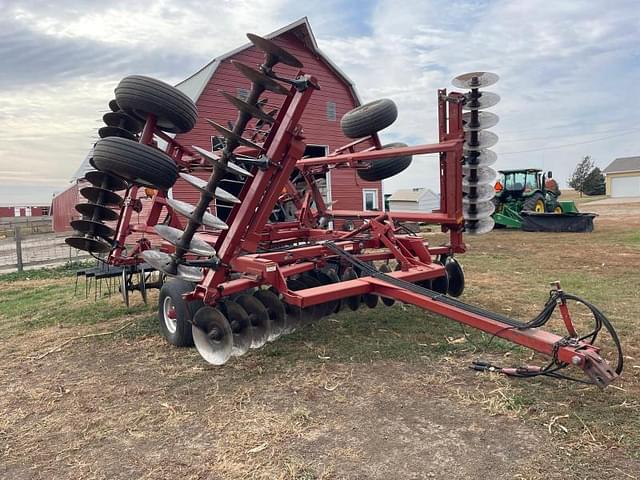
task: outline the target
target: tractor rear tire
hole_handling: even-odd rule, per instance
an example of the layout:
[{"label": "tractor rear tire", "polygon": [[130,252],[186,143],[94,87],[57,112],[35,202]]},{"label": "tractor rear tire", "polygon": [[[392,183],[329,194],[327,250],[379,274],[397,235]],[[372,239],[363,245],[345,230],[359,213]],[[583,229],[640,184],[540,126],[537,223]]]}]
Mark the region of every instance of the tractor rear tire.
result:
[{"label": "tractor rear tire", "polygon": [[544,196],[540,193],[535,193],[529,197],[523,202],[522,211],[529,211],[539,213],[545,213],[545,203]]},{"label": "tractor rear tire", "polygon": [[188,96],[173,86],[159,80],[144,76],[132,75],[122,79],[115,90],[116,102],[121,109],[138,119],[144,122],[150,114],[156,116],[158,129],[171,133],[185,133],[193,129],[196,123],[198,116],[196,105]]},{"label": "tractor rear tire", "polygon": [[[159,320],[161,332],[166,340],[171,344],[178,347],[190,347],[194,345],[192,334],[192,325],[190,321],[198,310],[203,306],[203,302],[199,300],[190,302],[185,301],[182,295],[192,291],[195,287],[191,284],[179,279],[171,279],[163,284],[159,294]],[[172,318],[170,314],[172,309],[175,318]]]},{"label": "tractor rear tire", "polygon": [[166,154],[157,148],[119,137],[110,137],[97,141],[93,153],[93,163],[98,170],[116,175],[141,186],[157,188],[161,190],[168,190],[176,182],[178,175],[178,169],[174,161]]},{"label": "tractor rear tire", "polygon": [[[370,167],[366,169],[361,169],[357,170],[358,176],[365,181],[380,181],[394,176],[408,168],[412,161],[412,155],[403,156],[380,160],[371,163]],[[382,149],[391,148],[407,147],[407,145],[403,143],[392,143],[383,145]]]},{"label": "tractor rear tire", "polygon": [[371,135],[391,125],[396,120],[398,113],[395,103],[389,99],[380,99],[360,106],[347,112],[341,119],[340,124],[344,135],[353,139],[357,139]]}]

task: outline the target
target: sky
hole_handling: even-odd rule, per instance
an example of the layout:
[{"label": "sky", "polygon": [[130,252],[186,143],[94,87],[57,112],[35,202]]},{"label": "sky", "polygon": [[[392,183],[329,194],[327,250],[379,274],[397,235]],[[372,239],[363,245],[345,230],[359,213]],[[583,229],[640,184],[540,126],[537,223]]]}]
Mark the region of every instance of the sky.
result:
[{"label": "sky", "polygon": [[[244,1],[150,0],[97,2],[76,0],[32,1],[0,0],[0,203],[48,203],[55,192],[63,191],[97,136],[101,118],[119,80],[129,74],[144,74],[175,84],[194,73],[213,58],[246,42],[245,32],[266,34],[307,15],[320,48],[354,81],[363,102],[385,97],[397,102],[399,119],[380,134],[383,142],[429,143],[437,140],[436,89],[451,88],[451,79],[464,72],[484,70],[498,73],[501,81],[488,89],[501,95],[502,101],[490,110],[500,116],[500,123],[491,130],[499,135],[497,169],[535,167],[552,170],[562,186],[582,157],[589,154],[601,169],[616,157],[640,155],[640,95],[640,1],[618,0],[609,2],[579,1],[402,0],[301,2],[292,0]],[[435,157],[420,157],[404,172],[384,182],[385,193],[399,188],[428,187],[437,190],[438,176]]]}]

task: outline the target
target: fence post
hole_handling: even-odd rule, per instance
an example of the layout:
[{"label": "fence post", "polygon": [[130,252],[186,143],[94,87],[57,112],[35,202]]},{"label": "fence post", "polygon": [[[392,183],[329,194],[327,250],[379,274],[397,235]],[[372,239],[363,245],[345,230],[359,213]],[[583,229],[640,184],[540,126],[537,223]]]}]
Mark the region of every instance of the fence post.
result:
[{"label": "fence post", "polygon": [[23,270],[22,244],[21,231],[19,226],[15,224],[14,231],[14,235],[15,237],[17,266],[18,272],[22,272]]}]

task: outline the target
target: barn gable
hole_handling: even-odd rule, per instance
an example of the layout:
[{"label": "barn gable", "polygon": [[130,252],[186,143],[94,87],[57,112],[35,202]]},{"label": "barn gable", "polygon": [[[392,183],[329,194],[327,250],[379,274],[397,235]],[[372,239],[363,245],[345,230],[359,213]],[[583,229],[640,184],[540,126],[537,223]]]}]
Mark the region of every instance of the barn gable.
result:
[{"label": "barn gable", "polygon": [[[307,20],[303,18],[277,31],[265,36],[295,56],[304,64],[303,71],[317,77],[321,89],[314,92],[301,120],[304,129],[305,143],[318,152],[330,152],[353,141],[343,135],[340,125],[340,119],[346,112],[361,104],[352,81],[319,50]],[[222,95],[221,90],[239,97],[247,95],[252,84],[232,65],[231,60],[254,66],[262,63],[265,54],[251,44],[247,44],[224,55],[217,57],[195,74],[179,84],[178,88],[195,99],[199,117],[194,129],[187,133],[177,135],[176,139],[182,144],[211,148],[212,136],[216,133],[205,120],[210,119],[224,125],[236,119],[237,111]],[[327,197],[335,203],[337,209],[362,210],[366,204],[378,210],[382,209],[382,182],[367,182],[359,178],[353,169],[333,169],[327,178]],[[172,191],[173,197],[191,203],[198,202],[199,193],[179,179]],[[262,97],[268,101],[267,110],[280,107],[284,97],[266,91]],[[297,68],[279,64],[274,69],[281,75],[294,78],[298,72]]]}]

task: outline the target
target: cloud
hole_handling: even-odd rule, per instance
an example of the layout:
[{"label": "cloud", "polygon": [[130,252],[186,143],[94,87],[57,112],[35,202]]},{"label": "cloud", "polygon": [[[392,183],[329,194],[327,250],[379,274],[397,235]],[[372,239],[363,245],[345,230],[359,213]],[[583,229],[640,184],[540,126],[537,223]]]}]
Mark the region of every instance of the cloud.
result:
[{"label": "cloud", "polygon": [[[492,109],[502,120],[493,130],[502,137],[495,149],[500,155],[497,167],[550,167],[562,182],[582,155],[591,154],[601,167],[617,156],[637,155],[640,150],[640,130],[635,130],[638,105],[634,95],[640,75],[640,52],[636,46],[640,31],[640,11],[633,0],[621,0],[610,9],[597,2],[570,0],[552,3],[540,0],[500,1],[405,0],[297,2],[291,0],[253,1],[142,0],[134,2],[115,0],[100,4],[82,0],[39,1],[4,1],[0,28],[0,154],[0,169],[4,172],[31,172],[38,191],[63,189],[95,139],[102,115],[120,77],[139,72],[176,84],[213,58],[246,42],[245,32],[269,33],[307,14],[321,49],[354,80],[364,101],[389,96],[399,105],[399,120],[381,134],[385,142],[427,143],[436,140],[436,89],[450,86],[451,79],[460,73],[484,69],[498,73],[502,80],[492,89],[501,95],[503,101]],[[385,182],[386,191],[415,186],[437,187],[436,158],[417,159],[409,170]],[[0,177],[0,202],[12,201],[11,179]]]}]

